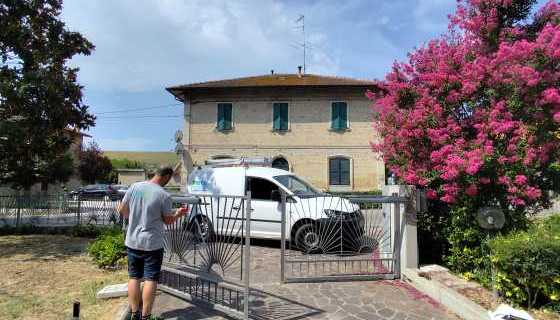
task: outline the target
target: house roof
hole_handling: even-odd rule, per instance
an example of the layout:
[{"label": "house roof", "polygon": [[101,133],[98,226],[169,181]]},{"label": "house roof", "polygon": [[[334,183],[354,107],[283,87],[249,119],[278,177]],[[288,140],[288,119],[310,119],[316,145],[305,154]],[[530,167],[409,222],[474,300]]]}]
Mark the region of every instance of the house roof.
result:
[{"label": "house roof", "polygon": [[221,80],[194,83],[168,87],[165,89],[177,97],[182,100],[182,93],[195,91],[201,89],[228,88],[244,88],[267,87],[353,87],[370,88],[375,86],[374,80],[363,80],[343,77],[327,76],[311,74],[271,74],[265,75],[245,77]]}]

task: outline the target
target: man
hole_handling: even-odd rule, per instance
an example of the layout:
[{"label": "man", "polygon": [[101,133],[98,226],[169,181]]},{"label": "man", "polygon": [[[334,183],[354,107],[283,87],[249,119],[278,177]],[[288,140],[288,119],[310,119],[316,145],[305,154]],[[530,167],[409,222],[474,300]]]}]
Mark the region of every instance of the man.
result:
[{"label": "man", "polygon": [[[162,167],[157,172],[155,176],[150,180],[133,184],[127,191],[118,209],[118,213],[129,220],[125,244],[127,248],[129,280],[128,285],[128,299],[132,314],[131,320],[159,319],[150,315],[160,274],[163,257],[163,242],[164,224],[171,224],[186,214],[187,208],[172,209],[172,203],[171,196],[163,188],[169,181],[173,174],[173,169],[169,167]],[[139,286],[143,278],[144,286],[142,293]],[[143,304],[141,312],[139,309],[140,300]]]}]

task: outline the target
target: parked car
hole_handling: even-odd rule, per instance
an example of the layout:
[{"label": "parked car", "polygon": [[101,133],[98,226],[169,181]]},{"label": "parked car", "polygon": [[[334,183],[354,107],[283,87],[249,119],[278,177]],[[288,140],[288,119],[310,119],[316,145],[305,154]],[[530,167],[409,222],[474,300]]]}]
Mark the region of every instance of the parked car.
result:
[{"label": "parked car", "polygon": [[198,211],[193,211],[190,216],[190,225],[198,225],[193,230],[199,237],[208,239],[213,234],[231,234],[233,229],[240,228],[243,219],[222,217],[239,208],[239,203],[225,199],[219,204],[209,205],[216,208],[208,209],[207,204],[213,202],[212,196],[242,196],[251,191],[251,238],[281,239],[281,219],[282,215],[281,196],[282,192],[287,195],[286,224],[286,233],[294,246],[306,252],[332,252],[341,250],[341,246],[356,243],[364,234],[364,218],[359,206],[344,198],[322,193],[299,177],[288,171],[267,167],[213,167],[209,166],[194,170],[188,177],[187,191],[189,195],[199,195],[203,203]]},{"label": "parked car", "polygon": [[119,199],[118,192],[111,187],[110,185],[106,184],[96,184],[92,185],[87,185],[71,192],[70,191],[70,196],[75,200],[81,199],[84,200],[88,200],[99,199],[115,201]]},{"label": "parked car", "polygon": [[129,187],[128,185],[118,184],[113,184],[112,186],[111,184],[111,189],[115,190],[117,194],[118,199],[122,199],[124,196]]}]

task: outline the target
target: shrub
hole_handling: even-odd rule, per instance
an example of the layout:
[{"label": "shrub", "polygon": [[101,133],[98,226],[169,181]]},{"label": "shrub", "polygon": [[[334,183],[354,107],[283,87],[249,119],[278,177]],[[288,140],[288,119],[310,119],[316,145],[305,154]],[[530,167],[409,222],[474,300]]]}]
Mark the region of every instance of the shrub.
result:
[{"label": "shrub", "polygon": [[507,300],[518,305],[524,305],[529,307],[548,305],[557,310],[560,309],[560,216],[558,215],[536,223],[529,230],[511,233],[510,235],[498,237],[490,242],[492,253],[491,259],[495,274],[494,286]]},{"label": "shrub", "polygon": [[124,243],[124,236],[121,230],[117,228],[112,229],[108,229],[98,236],[97,239],[88,246],[88,253],[93,259],[96,265],[101,268],[116,268],[125,265],[126,261],[126,249]]}]

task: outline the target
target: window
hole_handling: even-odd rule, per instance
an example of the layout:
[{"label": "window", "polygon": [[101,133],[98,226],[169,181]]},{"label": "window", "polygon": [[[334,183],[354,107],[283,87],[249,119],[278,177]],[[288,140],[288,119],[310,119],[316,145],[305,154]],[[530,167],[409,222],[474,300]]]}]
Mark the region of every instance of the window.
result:
[{"label": "window", "polygon": [[273,130],[278,131],[287,131],[288,129],[288,103],[274,103],[273,106]]},{"label": "window", "polygon": [[272,167],[275,168],[284,170],[289,171],[289,164],[287,160],[285,158],[281,157],[276,157],[272,162]]},{"label": "window", "polygon": [[337,157],[329,159],[329,185],[337,185],[350,186],[350,159],[341,157]]},{"label": "window", "polygon": [[332,105],[332,114],[331,129],[336,130],[344,130],[348,128],[347,107],[347,103],[345,102],[333,102]]},{"label": "window", "polygon": [[251,199],[256,200],[265,200],[272,201],[272,191],[276,191],[280,192],[278,186],[272,182],[264,179],[250,177],[247,181],[247,187],[251,192]]},{"label": "window", "polygon": [[314,187],[308,184],[297,177],[292,175],[282,175],[280,176],[274,176],[273,178],[291,191],[297,195],[313,195],[320,193]]},{"label": "window", "polygon": [[220,131],[228,131],[232,129],[232,104],[230,103],[219,103],[218,105],[217,124],[217,129]]}]

